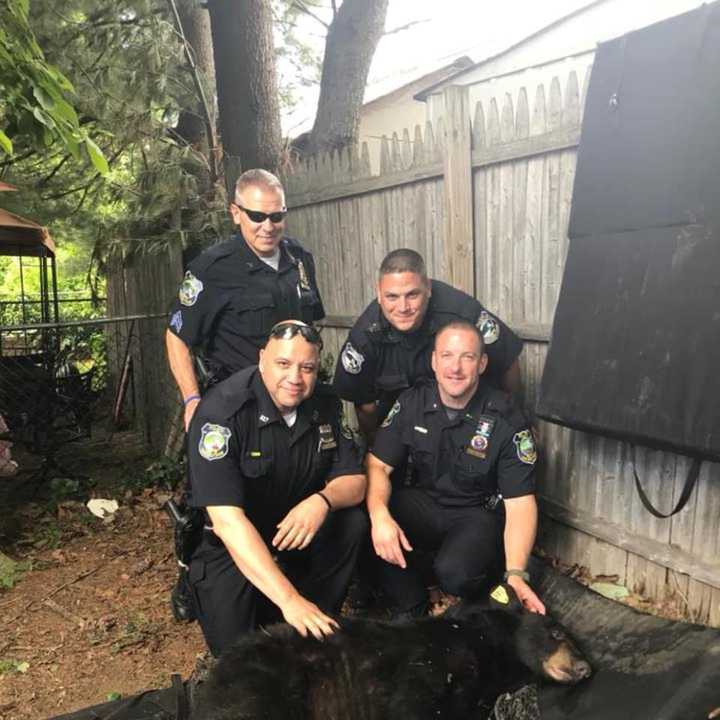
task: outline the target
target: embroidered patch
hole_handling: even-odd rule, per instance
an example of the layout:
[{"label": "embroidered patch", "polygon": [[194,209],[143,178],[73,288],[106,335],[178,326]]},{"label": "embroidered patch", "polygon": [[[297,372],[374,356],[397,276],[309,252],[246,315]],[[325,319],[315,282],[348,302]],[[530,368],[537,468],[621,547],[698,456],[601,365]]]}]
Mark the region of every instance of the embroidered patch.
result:
[{"label": "embroidered patch", "polygon": [[203,289],[203,283],[189,271],[187,271],[180,286],[179,293],[179,301],[185,306],[190,306],[194,305]]},{"label": "embroidered patch", "polygon": [[201,438],[199,442],[199,454],[208,461],[212,461],[224,458],[228,452],[229,439],[231,435],[229,428],[217,424],[205,423],[201,429]]},{"label": "embroidered patch", "polygon": [[352,346],[353,345],[349,342],[346,344],[341,356],[343,368],[350,374],[358,374],[361,372],[362,366],[365,360],[364,356]]},{"label": "embroidered patch", "polygon": [[537,453],[531,431],[528,428],[515,434],[513,438],[516,448],[518,458],[522,463],[533,465],[537,462]]},{"label": "embroidered patch", "polygon": [[486,311],[484,309],[480,314],[476,324],[482,335],[486,346],[494,343],[498,340],[500,333],[500,326],[496,319]]},{"label": "embroidered patch", "polygon": [[506,605],[510,603],[510,599],[508,594],[506,590],[502,585],[499,585],[494,588],[490,594],[490,597],[497,602],[501,604]]},{"label": "embroidered patch", "polygon": [[351,428],[343,417],[340,427],[341,432],[342,436],[346,439],[354,442],[354,437],[353,432]]},{"label": "embroidered patch", "polygon": [[183,323],[182,315],[182,311],[179,310],[172,314],[169,325],[173,328],[179,333],[181,330]]},{"label": "embroidered patch", "polygon": [[399,401],[396,401],[387,415],[381,424],[382,428],[388,427],[392,422],[396,414],[400,411],[401,407]]}]

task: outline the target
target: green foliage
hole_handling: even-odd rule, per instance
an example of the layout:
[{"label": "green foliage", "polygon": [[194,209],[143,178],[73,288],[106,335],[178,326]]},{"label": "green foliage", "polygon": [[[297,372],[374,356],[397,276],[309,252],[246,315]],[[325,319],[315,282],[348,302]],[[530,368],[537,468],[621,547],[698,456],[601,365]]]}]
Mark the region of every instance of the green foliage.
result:
[{"label": "green foliage", "polygon": [[183,480],[185,476],[186,465],[184,460],[174,460],[168,457],[164,456],[158,460],[149,465],[144,471],[142,475],[134,479],[130,484],[133,489],[154,488],[169,490],[175,490]]},{"label": "green foliage", "polygon": [[[9,557],[0,552],[0,589],[12,589],[24,572],[30,570],[30,563],[14,561]],[[0,674],[2,674],[2,669],[0,669]]]},{"label": "green foliage", "polygon": [[15,660],[4,659],[0,659],[0,675],[19,673],[23,674],[28,671],[30,666],[28,662]]},{"label": "green foliage", "polygon": [[0,132],[0,147],[9,155],[13,154],[14,143],[12,138],[18,136],[38,147],[48,148],[59,142],[78,163],[81,159],[81,148],[85,148],[92,165],[103,175],[108,173],[108,163],[103,153],[81,125],[75,109],[66,97],[75,93],[72,84],[62,72],[48,63],[28,23],[28,0],[5,0],[0,7],[0,95],[3,99],[1,120],[4,127]]}]

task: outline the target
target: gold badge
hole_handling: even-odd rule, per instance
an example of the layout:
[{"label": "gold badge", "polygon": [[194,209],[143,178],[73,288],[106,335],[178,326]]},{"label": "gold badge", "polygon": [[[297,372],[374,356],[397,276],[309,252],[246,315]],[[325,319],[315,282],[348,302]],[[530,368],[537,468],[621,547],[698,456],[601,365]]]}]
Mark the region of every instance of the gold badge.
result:
[{"label": "gold badge", "polygon": [[510,599],[506,590],[502,585],[499,585],[494,588],[490,594],[490,597],[497,602],[501,604],[506,605],[510,603]]}]

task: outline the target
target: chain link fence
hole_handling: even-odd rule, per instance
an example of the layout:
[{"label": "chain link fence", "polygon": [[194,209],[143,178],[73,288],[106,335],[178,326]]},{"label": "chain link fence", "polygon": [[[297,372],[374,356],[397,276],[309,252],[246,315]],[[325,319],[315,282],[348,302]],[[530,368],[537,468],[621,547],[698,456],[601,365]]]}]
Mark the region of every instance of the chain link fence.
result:
[{"label": "chain link fence", "polygon": [[175,450],[182,441],[182,408],[177,390],[167,365],[164,340],[167,316],[159,314],[130,316],[53,324],[11,325],[0,328],[0,476],[15,474],[20,456],[27,457],[42,477],[64,472],[60,459],[73,454],[67,450],[74,444],[90,440],[111,443],[117,432],[131,433],[135,441],[158,453]]}]

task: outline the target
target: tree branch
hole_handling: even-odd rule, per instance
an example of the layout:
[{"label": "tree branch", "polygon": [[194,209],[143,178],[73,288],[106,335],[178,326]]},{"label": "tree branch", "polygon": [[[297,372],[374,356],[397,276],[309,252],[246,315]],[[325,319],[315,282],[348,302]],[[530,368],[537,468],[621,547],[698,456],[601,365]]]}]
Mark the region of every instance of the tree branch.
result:
[{"label": "tree branch", "polygon": [[[329,24],[327,23],[310,10],[303,0],[292,0],[292,5],[299,9],[302,12],[311,17],[321,24],[327,29],[329,29]],[[334,1],[333,4],[333,8],[334,14],[336,11]]]}]

